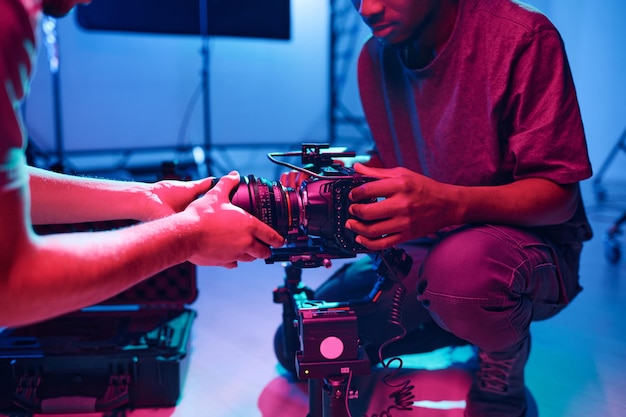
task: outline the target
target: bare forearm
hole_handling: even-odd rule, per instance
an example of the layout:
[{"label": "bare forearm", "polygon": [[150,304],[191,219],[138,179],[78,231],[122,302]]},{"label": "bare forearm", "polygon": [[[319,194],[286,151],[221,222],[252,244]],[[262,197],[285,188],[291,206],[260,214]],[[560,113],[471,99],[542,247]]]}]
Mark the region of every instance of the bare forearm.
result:
[{"label": "bare forearm", "polygon": [[142,201],[146,200],[147,191],[145,185],[140,183],[68,176],[36,168],[28,167],[29,172],[31,193],[31,216],[34,224],[80,223],[78,222],[118,219],[128,219],[141,220]]},{"label": "bare forearm", "polygon": [[[234,172],[221,178],[213,188],[207,190],[213,183],[211,179],[195,181],[188,186],[166,183],[154,194],[156,198],[167,196],[171,213],[159,218],[118,230],[41,236],[35,236],[31,229],[28,217],[27,188],[0,191],[0,313],[0,326],[13,326],[41,320],[81,308],[101,301],[168,267],[185,261],[204,266],[236,267],[238,262],[248,262],[272,255],[269,246],[282,246],[285,239],[275,231],[248,213],[230,203],[230,194],[240,181],[239,175]],[[168,190],[168,185],[173,185],[175,190]],[[194,198],[200,192],[205,193],[200,197]]]},{"label": "bare forearm", "polygon": [[94,233],[77,233],[45,236],[24,242],[4,280],[1,294],[3,309],[1,325],[29,323],[56,315],[82,308],[99,302],[170,266],[183,262],[195,252],[195,244],[193,220],[184,215],[174,215],[167,218],[119,230]]},{"label": "bare forearm", "polygon": [[545,179],[534,178],[521,180],[513,183],[501,186],[479,187],[456,187],[454,199],[456,204],[459,223],[495,223],[526,227],[550,225],[561,223],[569,219],[574,213],[577,207],[578,189],[576,185],[560,185]]}]

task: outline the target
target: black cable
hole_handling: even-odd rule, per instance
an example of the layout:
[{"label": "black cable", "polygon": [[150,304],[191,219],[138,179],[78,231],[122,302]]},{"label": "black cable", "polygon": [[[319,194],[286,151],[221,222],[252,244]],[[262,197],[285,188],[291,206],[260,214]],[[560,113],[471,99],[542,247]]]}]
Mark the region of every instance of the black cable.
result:
[{"label": "black cable", "polygon": [[[406,328],[402,324],[402,306],[405,296],[409,293],[404,285],[396,279],[398,286],[395,291],[392,300],[391,310],[389,316],[388,322],[393,325],[400,328],[400,334],[386,341],[379,347],[378,352],[380,362],[385,369],[389,369],[392,364],[397,362],[398,366],[391,372],[382,379],[383,383],[390,388],[397,389],[388,396],[393,400],[393,404],[383,411],[372,415],[369,417],[392,417],[392,411],[411,411],[415,397],[413,393],[414,386],[409,378],[399,383],[393,383],[389,380],[399,374],[403,366],[403,360],[399,357],[392,357],[385,361],[383,358],[383,352],[384,348],[406,336],[407,332]],[[383,256],[383,262],[387,263]]]},{"label": "black cable", "polygon": [[352,370],[350,370],[347,381],[346,386],[346,391],[344,394],[344,399],[345,409],[348,417],[352,417],[352,414],[350,410],[348,402],[349,400],[350,387],[353,375],[353,374]]}]

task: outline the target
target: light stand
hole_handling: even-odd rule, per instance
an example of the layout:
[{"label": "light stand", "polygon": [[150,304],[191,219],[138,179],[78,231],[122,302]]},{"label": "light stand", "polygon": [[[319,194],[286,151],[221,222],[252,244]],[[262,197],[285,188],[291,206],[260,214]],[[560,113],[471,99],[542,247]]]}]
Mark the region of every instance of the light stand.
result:
[{"label": "light stand", "polygon": [[44,16],[42,22],[42,28],[44,35],[44,41],[47,51],[52,83],[53,113],[54,135],[56,150],[57,162],[50,167],[52,171],[64,173],[66,169],[65,164],[65,154],[62,124],[62,114],[60,92],[60,81],[59,64],[60,66],[57,26],[57,22],[54,17]]},{"label": "light stand", "polygon": [[[342,91],[346,84],[348,75],[352,68],[352,60],[356,52],[355,47],[358,43],[361,28],[363,24],[350,1],[346,0],[330,0],[330,18],[329,95],[329,143],[333,145],[350,140],[362,147],[370,147],[372,139],[367,122],[364,116],[354,114],[343,102],[341,97]],[[357,135],[352,137],[342,133],[345,127],[351,128]]]},{"label": "light stand", "polygon": [[203,109],[204,148],[206,169],[206,174],[209,176],[213,175],[212,168],[212,158],[211,153],[212,149],[211,124],[210,89],[210,80],[209,75],[210,57],[209,44],[210,38],[208,24],[208,0],[199,0],[199,18],[200,32],[202,44],[201,50],[202,62],[201,77],[202,81]]}]

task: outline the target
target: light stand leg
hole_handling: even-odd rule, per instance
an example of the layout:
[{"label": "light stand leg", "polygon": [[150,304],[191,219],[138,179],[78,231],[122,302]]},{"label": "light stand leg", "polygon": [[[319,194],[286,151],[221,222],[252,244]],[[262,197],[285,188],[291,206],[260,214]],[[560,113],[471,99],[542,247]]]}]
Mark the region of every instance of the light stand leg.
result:
[{"label": "light stand leg", "polygon": [[211,117],[210,94],[210,80],[209,76],[210,60],[209,42],[210,40],[208,24],[208,0],[199,0],[199,8],[200,30],[202,41],[201,56],[202,54],[202,68],[201,72],[202,82],[203,108],[204,151],[205,155],[206,172],[209,176],[213,175],[212,164],[212,156]]},{"label": "light stand leg", "polygon": [[54,134],[56,148],[57,162],[50,168],[54,171],[64,173],[66,169],[65,166],[65,154],[63,133],[62,126],[62,117],[60,91],[60,82],[59,65],[60,65],[57,23],[56,19],[52,17],[46,16],[42,21],[42,27],[44,34],[44,39],[48,55],[49,66],[52,82]]}]

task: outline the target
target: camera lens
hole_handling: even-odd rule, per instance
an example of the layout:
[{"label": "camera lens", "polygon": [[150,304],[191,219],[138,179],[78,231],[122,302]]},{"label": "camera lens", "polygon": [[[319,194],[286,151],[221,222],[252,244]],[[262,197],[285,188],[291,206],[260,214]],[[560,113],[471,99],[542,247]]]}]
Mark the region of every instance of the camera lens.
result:
[{"label": "camera lens", "polygon": [[263,178],[257,178],[253,175],[241,176],[241,181],[239,186],[235,191],[231,198],[232,203],[253,215],[274,229],[285,238],[292,231],[297,229],[299,223],[300,199],[295,191],[284,187],[280,183],[267,180]]}]

